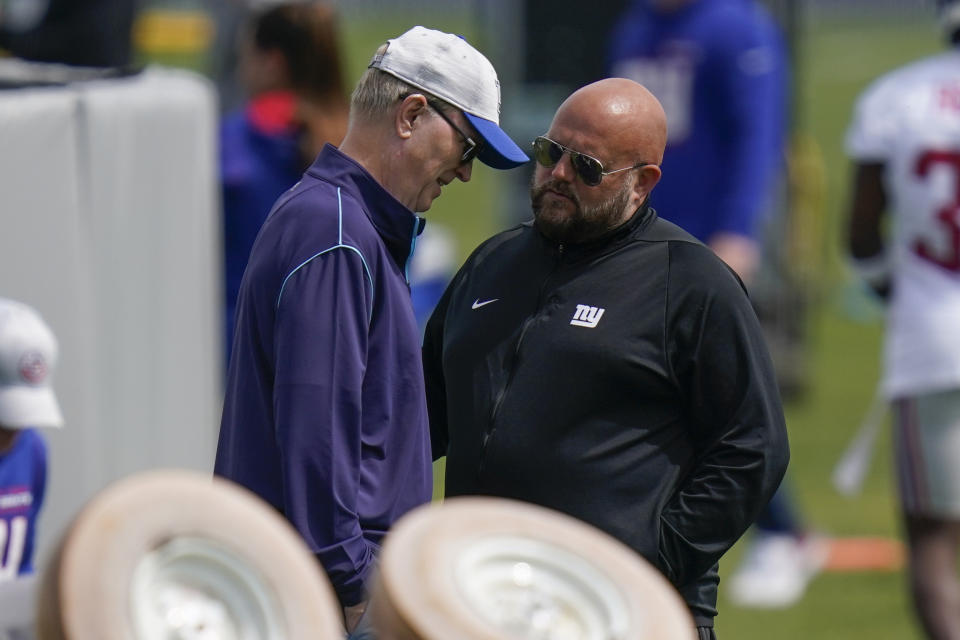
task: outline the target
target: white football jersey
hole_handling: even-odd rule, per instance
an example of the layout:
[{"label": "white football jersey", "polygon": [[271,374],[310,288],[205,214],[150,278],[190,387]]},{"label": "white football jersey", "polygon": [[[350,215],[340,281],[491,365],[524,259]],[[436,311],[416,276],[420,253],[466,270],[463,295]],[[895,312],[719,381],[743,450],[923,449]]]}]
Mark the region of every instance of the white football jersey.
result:
[{"label": "white football jersey", "polygon": [[888,310],[883,388],[889,398],[960,386],[960,48],[891,71],[871,85],[858,100],[846,141],[848,154],[858,162],[880,162],[885,164],[885,188],[893,218],[887,234],[887,251],[892,264],[893,291]]}]

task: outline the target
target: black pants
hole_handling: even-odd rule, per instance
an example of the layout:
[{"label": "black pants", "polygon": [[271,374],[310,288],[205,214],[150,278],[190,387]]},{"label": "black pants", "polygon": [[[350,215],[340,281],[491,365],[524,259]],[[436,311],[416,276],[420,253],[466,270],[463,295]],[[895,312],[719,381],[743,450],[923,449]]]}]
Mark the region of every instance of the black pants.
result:
[{"label": "black pants", "polygon": [[711,627],[697,627],[698,636],[698,640],[717,640],[717,638],[713,628]]}]

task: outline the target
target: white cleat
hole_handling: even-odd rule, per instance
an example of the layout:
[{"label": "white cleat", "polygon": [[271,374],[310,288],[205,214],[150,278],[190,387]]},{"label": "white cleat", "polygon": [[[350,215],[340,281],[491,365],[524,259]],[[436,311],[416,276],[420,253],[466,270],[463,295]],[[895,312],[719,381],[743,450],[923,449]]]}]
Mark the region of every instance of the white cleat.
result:
[{"label": "white cleat", "polygon": [[823,567],[827,559],[829,548],[827,541],[816,535],[797,536],[786,534],[755,534],[746,551],[744,559],[723,588],[731,602],[742,607],[765,608],[783,608],[791,606],[801,599],[810,581]]}]

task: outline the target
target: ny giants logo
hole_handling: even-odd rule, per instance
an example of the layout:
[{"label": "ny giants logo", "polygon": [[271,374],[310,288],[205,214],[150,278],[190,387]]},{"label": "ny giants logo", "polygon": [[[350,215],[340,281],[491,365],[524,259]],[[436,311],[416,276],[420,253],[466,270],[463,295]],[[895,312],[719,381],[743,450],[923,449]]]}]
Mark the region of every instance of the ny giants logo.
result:
[{"label": "ny giants logo", "polygon": [[48,371],[45,359],[42,354],[36,351],[29,351],[22,356],[19,365],[19,373],[22,379],[27,382],[33,384],[41,384],[45,379]]},{"label": "ny giants logo", "polygon": [[599,322],[605,310],[606,309],[578,304],[572,320],[570,324],[576,326],[591,328],[595,328]]}]

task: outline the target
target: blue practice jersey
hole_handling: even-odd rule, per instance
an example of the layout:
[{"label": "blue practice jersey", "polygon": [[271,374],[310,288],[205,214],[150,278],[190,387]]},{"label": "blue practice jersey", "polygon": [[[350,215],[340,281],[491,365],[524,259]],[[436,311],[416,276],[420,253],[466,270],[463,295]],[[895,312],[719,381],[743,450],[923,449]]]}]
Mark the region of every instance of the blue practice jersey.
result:
[{"label": "blue practice jersey", "polygon": [[278,200],[256,239],[240,289],[232,356],[228,370],[215,473],[247,487],[284,514],[323,564],[343,605],[351,606],[365,599],[381,541],[394,522],[411,509],[430,501],[432,490],[431,448],[418,329],[410,300],[406,269],[424,221],[392,196],[363,167],[328,144],[298,183]]},{"label": "blue practice jersey", "polygon": [[0,455],[0,581],[8,580],[33,571],[33,555],[36,520],[44,499],[46,476],[46,446],[40,435],[33,430],[27,429],[18,434],[11,449]]},{"label": "blue practice jersey", "polygon": [[668,118],[668,142],[662,167],[664,172],[650,199],[659,214],[706,242],[718,231],[756,237],[760,230],[759,221],[769,204],[774,178],[783,169],[787,76],[786,55],[778,27],[764,9],[750,0],[694,0],[674,13],[661,13],[651,7],[651,0],[636,0],[618,22],[612,37],[609,62],[610,76],[631,78],[649,88],[662,103]]},{"label": "blue practice jersey", "polygon": [[223,119],[220,130],[220,173],[222,186],[225,299],[225,326],[226,354],[229,359],[234,328],[234,316],[243,273],[256,237],[273,204],[279,196],[298,181],[303,171],[302,161],[298,144],[299,132],[293,125],[268,130],[259,125],[250,112],[258,102],[253,102],[249,108],[230,114]]}]

